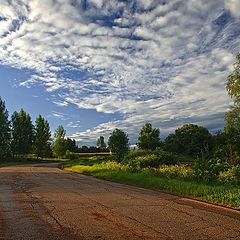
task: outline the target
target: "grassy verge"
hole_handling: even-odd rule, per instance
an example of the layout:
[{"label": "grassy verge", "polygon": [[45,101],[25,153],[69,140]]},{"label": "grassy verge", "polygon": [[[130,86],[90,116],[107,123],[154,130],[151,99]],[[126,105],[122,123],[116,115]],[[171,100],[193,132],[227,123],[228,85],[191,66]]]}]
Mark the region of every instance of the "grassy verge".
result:
[{"label": "grassy verge", "polygon": [[68,171],[76,172],[81,173],[88,174],[105,179],[130,184],[141,187],[164,191],[164,192],[176,194],[181,196],[188,197],[212,203],[230,207],[240,210],[240,187],[235,185],[227,185],[215,183],[211,183],[199,182],[193,179],[187,179],[171,176],[173,177],[161,176],[157,175],[152,172],[144,170],[140,172],[131,172],[128,167],[117,163],[111,162],[91,161],[86,159],[84,160],[73,161],[63,164],[63,168]]}]

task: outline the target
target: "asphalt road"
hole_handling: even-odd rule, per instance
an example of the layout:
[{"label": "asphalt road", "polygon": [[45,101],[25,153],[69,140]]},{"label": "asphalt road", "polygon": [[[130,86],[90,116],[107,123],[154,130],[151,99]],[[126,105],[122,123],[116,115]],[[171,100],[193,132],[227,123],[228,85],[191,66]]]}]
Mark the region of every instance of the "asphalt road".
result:
[{"label": "asphalt road", "polygon": [[42,165],[24,166],[0,168],[0,239],[26,240],[31,239],[70,239],[143,239],[188,239],[192,240],[197,239],[240,239],[240,212],[171,195],[102,180],[87,176],[61,171],[54,164]]}]

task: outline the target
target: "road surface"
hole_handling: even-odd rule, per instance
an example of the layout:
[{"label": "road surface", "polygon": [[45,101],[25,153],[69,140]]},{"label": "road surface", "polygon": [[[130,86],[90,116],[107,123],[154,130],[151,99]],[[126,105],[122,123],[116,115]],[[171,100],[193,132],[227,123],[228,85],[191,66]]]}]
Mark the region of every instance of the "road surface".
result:
[{"label": "road surface", "polygon": [[240,212],[211,205],[171,195],[117,183],[102,180],[89,176],[66,172],[57,168],[56,163],[46,165],[34,165],[0,168],[0,239],[26,240],[31,239],[70,239],[138,239],[179,239],[218,239],[222,240],[229,239],[240,239]]}]

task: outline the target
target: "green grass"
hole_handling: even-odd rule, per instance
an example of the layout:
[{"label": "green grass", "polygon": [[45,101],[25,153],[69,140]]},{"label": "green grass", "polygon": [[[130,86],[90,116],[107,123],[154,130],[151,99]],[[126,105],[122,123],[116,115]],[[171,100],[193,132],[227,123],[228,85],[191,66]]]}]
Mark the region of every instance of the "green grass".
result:
[{"label": "green grass", "polygon": [[66,162],[64,170],[81,173],[88,174],[101,178],[114,181],[133,185],[141,187],[164,191],[164,192],[171,193],[184,197],[188,197],[212,203],[230,207],[240,210],[240,187],[235,185],[227,185],[215,183],[198,182],[193,179],[186,179],[178,177],[157,175],[149,171],[131,172],[128,167],[117,163],[111,162],[91,161],[85,159],[78,161]]}]

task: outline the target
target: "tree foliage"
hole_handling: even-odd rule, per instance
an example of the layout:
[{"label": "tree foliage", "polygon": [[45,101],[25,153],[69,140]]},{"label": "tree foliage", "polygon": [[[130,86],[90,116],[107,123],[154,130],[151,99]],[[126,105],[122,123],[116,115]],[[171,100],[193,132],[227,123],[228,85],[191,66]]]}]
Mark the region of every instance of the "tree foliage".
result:
[{"label": "tree foliage", "polygon": [[236,159],[240,152],[240,53],[236,56],[237,60],[235,64],[234,65],[234,71],[228,76],[227,81],[227,90],[229,95],[233,98],[234,102],[234,104],[226,115],[225,118],[226,124],[225,129],[225,133],[227,137],[228,160],[230,163],[235,164],[237,163]]},{"label": "tree foliage", "polygon": [[38,157],[41,157],[50,155],[51,151],[50,146],[50,142],[51,136],[50,127],[48,121],[44,119],[40,114],[36,119],[35,123],[34,134],[34,150]]},{"label": "tree foliage", "polygon": [[112,133],[109,138],[108,143],[109,148],[113,154],[114,154],[117,160],[119,161],[123,160],[124,156],[127,154],[129,147],[129,142],[128,135],[123,131],[119,129],[115,129]]},{"label": "tree foliage", "polygon": [[65,156],[67,150],[66,146],[66,142],[65,138],[66,132],[63,126],[61,125],[55,130],[54,134],[55,140],[53,143],[52,149],[54,154],[55,155],[59,157],[64,157],[64,154]]},{"label": "tree foliage", "polygon": [[106,148],[106,144],[104,140],[104,138],[105,137],[101,136],[97,139],[97,147],[101,149],[105,149]]},{"label": "tree foliage", "polygon": [[181,154],[185,154],[191,156],[195,156],[200,154],[202,150],[206,148],[210,149],[212,145],[212,136],[206,128],[197,125],[191,124],[186,124],[181,127],[176,130],[175,129],[175,134],[171,134],[166,138],[165,142],[165,146],[166,150],[174,152]]},{"label": "tree foliage", "polygon": [[153,128],[151,124],[150,123],[146,123],[142,128],[139,135],[138,140],[137,147],[138,145],[139,149],[152,150],[156,149],[159,146],[160,142],[159,136],[160,134],[160,130],[157,128]]},{"label": "tree foliage", "polygon": [[11,141],[12,149],[14,154],[21,154],[30,153],[32,149],[32,145],[34,136],[33,130],[33,126],[30,115],[27,113],[22,109],[21,108],[20,112],[14,112],[11,119],[12,119],[12,143]]},{"label": "tree foliage", "polygon": [[233,98],[234,98],[235,103],[239,104],[240,100],[240,53],[238,53],[236,57],[237,60],[235,64],[234,65],[234,71],[229,75],[227,79],[227,83],[226,87],[229,95]]},{"label": "tree foliage", "polygon": [[0,98],[0,160],[5,159],[9,156],[10,152],[10,136],[11,138],[10,131],[10,123],[8,119],[8,112],[5,106],[5,102]]},{"label": "tree foliage", "polygon": [[76,146],[76,141],[73,139],[67,138],[65,141],[66,146],[66,150],[72,152],[77,152],[78,148],[77,144]]}]

